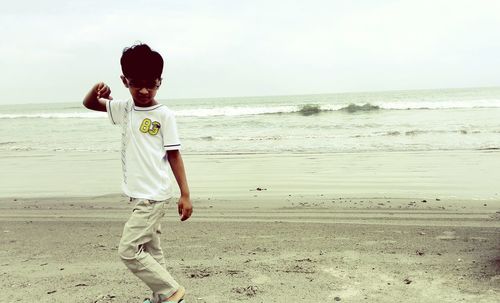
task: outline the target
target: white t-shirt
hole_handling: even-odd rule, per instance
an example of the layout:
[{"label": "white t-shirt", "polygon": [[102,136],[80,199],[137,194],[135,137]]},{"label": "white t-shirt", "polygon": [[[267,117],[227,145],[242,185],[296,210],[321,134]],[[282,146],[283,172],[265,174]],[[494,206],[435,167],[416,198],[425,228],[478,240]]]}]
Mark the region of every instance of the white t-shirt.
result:
[{"label": "white t-shirt", "polygon": [[148,199],[161,201],[172,197],[172,183],[168,174],[169,164],[166,158],[166,151],[181,149],[174,113],[161,103],[150,107],[136,107],[132,100],[110,100],[105,103],[108,115],[113,125],[122,125],[122,138],[121,155],[123,175],[122,190],[130,197]]}]

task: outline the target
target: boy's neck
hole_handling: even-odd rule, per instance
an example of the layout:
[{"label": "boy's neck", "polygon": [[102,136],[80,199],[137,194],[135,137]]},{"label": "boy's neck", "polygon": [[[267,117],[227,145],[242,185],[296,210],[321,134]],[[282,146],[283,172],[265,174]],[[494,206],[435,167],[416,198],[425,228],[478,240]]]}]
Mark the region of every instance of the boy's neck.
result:
[{"label": "boy's neck", "polygon": [[137,102],[136,100],[132,100],[134,101],[134,105],[137,107],[149,107],[159,104],[155,99],[152,99],[151,102],[147,103],[143,103]]}]

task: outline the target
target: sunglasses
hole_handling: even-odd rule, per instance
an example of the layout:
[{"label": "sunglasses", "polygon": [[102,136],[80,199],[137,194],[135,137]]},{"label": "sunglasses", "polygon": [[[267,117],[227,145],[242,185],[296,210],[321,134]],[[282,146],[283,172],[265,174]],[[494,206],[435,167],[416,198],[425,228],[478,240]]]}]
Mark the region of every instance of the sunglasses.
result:
[{"label": "sunglasses", "polygon": [[161,77],[160,79],[148,80],[138,80],[130,79],[126,78],[129,86],[135,89],[140,89],[145,88],[149,90],[151,90],[158,89],[160,86],[162,81]]}]

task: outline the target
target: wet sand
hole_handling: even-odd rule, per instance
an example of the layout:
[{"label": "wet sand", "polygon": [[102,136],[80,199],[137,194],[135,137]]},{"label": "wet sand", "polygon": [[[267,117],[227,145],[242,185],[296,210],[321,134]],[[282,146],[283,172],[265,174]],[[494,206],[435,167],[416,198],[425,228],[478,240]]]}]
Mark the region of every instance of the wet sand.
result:
[{"label": "wet sand", "polygon": [[[268,189],[266,196],[276,198],[273,202],[285,201],[289,196],[325,194],[340,197],[347,196],[361,198],[365,197],[418,198],[446,198],[476,200],[500,200],[500,190],[497,183],[500,178],[500,151],[434,151],[420,152],[409,152],[324,153],[310,154],[293,153],[271,154],[183,154],[190,185],[193,196],[204,198],[231,198],[235,203],[252,197],[250,190],[258,187]],[[120,193],[121,172],[120,152],[99,153],[91,152],[23,151],[3,152],[0,161],[0,197],[76,197],[86,197]]]}]

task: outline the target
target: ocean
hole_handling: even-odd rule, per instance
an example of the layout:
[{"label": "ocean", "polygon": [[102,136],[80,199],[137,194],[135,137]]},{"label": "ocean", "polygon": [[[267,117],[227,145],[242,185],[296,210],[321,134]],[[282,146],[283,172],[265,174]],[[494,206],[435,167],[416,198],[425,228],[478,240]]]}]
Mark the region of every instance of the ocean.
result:
[{"label": "ocean", "polygon": [[[500,88],[474,88],[470,89],[450,89],[306,95],[285,96],[158,100],[175,111],[184,153],[199,154],[293,153],[321,153],[389,151],[480,150],[500,150]],[[78,151],[99,152],[118,151],[120,147],[120,128],[110,125],[105,113],[93,112],[85,109],[80,102],[67,103],[0,105],[0,151]]]}]

